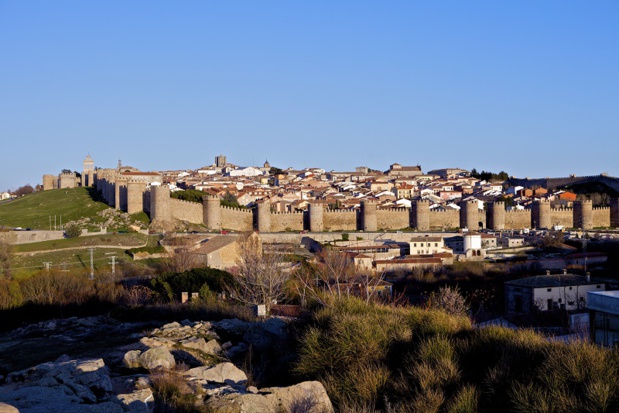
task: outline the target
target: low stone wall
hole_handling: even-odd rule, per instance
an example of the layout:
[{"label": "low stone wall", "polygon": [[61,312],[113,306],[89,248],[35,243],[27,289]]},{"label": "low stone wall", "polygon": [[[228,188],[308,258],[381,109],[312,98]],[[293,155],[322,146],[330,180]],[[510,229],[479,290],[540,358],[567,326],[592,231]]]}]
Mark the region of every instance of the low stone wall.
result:
[{"label": "low stone wall", "polygon": [[47,231],[37,230],[35,231],[16,231],[0,232],[0,240],[14,244],[22,244],[39,242],[46,241],[64,239],[64,231]]}]

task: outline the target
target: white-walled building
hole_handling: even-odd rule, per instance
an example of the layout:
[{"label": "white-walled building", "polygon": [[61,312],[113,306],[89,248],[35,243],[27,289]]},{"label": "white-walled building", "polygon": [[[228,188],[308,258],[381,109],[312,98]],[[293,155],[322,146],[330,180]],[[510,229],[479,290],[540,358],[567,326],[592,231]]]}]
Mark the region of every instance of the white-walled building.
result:
[{"label": "white-walled building", "polygon": [[505,290],[506,310],[507,314],[529,314],[536,311],[563,310],[570,311],[587,308],[587,293],[591,291],[605,291],[605,284],[599,281],[592,280],[587,277],[566,273],[549,275],[549,271],[546,275],[541,275],[505,282]]}]

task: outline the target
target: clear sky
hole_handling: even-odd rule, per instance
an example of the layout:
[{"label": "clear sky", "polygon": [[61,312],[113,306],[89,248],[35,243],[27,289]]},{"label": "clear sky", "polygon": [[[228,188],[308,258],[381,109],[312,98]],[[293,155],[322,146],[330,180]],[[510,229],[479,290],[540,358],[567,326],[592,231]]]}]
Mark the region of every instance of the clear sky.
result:
[{"label": "clear sky", "polygon": [[477,168],[524,177],[608,174],[619,175],[619,0],[574,1],[559,0],[451,1],[242,1],[0,0],[0,190],[41,182],[43,173],[57,173],[64,168],[81,171],[83,158],[90,153],[98,167],[114,167],[118,161],[145,170],[196,168],[213,163],[215,154],[226,154],[230,162],[245,166],[270,160],[270,165],[348,170],[360,165],[386,170],[391,163],[420,164],[424,170],[445,167]]}]

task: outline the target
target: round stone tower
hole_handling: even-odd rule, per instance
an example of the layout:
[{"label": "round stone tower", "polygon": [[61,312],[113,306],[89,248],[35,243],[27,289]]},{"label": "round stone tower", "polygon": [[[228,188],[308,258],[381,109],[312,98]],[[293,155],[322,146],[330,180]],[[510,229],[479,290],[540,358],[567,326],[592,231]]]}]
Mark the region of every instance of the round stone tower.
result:
[{"label": "round stone tower", "polygon": [[208,195],[203,197],[203,220],[204,224],[208,229],[215,230],[219,230],[222,228],[221,223],[221,205],[220,198],[217,196]]},{"label": "round stone tower", "polygon": [[585,200],[581,201],[577,201],[574,203],[573,214],[573,224],[575,228],[579,228],[583,230],[589,230],[593,229],[593,209],[591,200]]},{"label": "round stone tower", "polygon": [[611,199],[610,202],[610,226],[614,228],[618,228],[619,226],[619,199]]},{"label": "round stone tower", "polygon": [[551,222],[550,205],[549,201],[545,200],[540,200],[536,201],[532,204],[532,210],[531,217],[532,221],[531,224],[532,228],[543,229],[551,229]]},{"label": "round stone tower", "polygon": [[129,180],[127,183],[127,212],[130,214],[134,214],[143,211],[143,194],[146,188],[146,184],[138,180]]},{"label": "round stone tower", "polygon": [[322,232],[324,229],[324,207],[322,203],[315,204],[311,203],[309,205],[309,224],[311,232]]},{"label": "round stone tower", "polygon": [[362,225],[362,229],[365,231],[377,231],[377,206],[376,202],[369,200],[362,200],[361,203]]},{"label": "round stone tower", "polygon": [[419,231],[430,231],[430,202],[427,200],[420,200],[412,203],[412,227],[417,229]]},{"label": "round stone tower", "polygon": [[118,210],[126,210],[127,192],[127,182],[128,182],[127,178],[122,176],[118,176],[115,183],[115,202],[114,207]]},{"label": "round stone tower", "polygon": [[170,190],[168,186],[158,185],[156,186],[151,186],[151,197],[150,199],[151,203],[150,207],[151,219],[152,222],[167,222],[171,221],[170,200]]},{"label": "round stone tower", "polygon": [[257,202],[257,230],[262,233],[271,232],[271,217],[270,204],[266,202],[262,201],[263,202]]},{"label": "round stone tower", "polygon": [[505,203],[500,201],[496,201],[487,204],[486,218],[487,224],[487,229],[498,230],[505,230]]},{"label": "round stone tower", "polygon": [[477,230],[479,225],[478,221],[479,205],[478,201],[474,200],[468,200],[460,204],[460,228],[467,228],[470,230]]}]

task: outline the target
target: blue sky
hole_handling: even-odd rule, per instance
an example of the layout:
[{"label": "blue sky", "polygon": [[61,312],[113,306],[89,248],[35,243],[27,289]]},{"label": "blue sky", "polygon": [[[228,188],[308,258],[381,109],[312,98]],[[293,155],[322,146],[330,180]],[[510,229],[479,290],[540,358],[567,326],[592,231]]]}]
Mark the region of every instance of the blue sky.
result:
[{"label": "blue sky", "polygon": [[144,170],[195,168],[212,163],[215,155],[225,153],[230,161],[240,165],[262,164],[266,158],[273,166],[349,170],[362,165],[385,170],[391,163],[420,164],[424,170],[445,167],[474,168],[533,177],[619,173],[619,2],[613,1],[306,1],[128,1],[0,0],[0,190],[41,182],[41,175],[67,169],[80,170],[83,158],[90,153],[98,167],[114,167],[118,160]]}]

